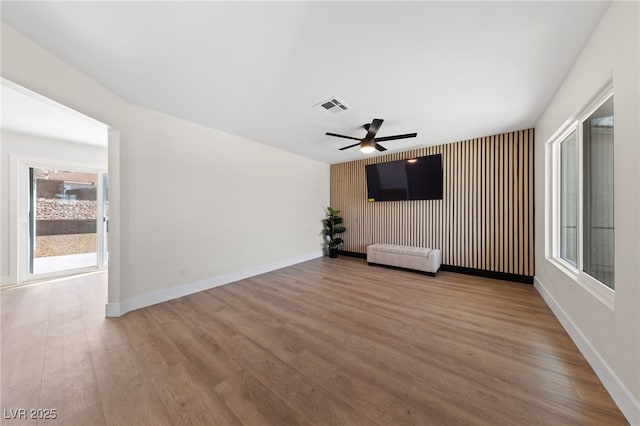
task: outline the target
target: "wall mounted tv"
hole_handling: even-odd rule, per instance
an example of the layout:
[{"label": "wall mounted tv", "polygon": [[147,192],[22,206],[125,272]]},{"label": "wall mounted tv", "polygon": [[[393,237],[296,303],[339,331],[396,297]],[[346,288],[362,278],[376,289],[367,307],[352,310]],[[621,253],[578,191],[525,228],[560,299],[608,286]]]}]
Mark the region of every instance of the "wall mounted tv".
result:
[{"label": "wall mounted tv", "polygon": [[443,198],[443,184],[442,153],[428,156],[396,161],[367,165],[366,172],[368,195],[368,202],[408,200],[437,200]]}]

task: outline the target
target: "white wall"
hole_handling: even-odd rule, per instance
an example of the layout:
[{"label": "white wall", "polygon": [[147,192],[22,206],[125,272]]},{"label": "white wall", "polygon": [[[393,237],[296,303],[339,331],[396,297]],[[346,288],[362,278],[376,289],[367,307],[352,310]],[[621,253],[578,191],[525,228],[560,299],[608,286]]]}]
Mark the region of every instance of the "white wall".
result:
[{"label": "white wall", "polygon": [[69,162],[99,166],[103,169],[107,169],[107,149],[98,147],[22,134],[7,132],[2,132],[0,136],[0,233],[3,237],[0,241],[0,269],[1,285],[16,283],[16,266],[10,259],[11,248],[9,246],[10,227],[15,225],[10,223],[9,195],[10,187],[14,183],[10,173],[10,156],[17,156],[44,159],[54,161]]},{"label": "white wall", "polygon": [[[109,312],[116,315],[144,305],[321,255],[321,221],[324,207],[329,203],[329,166],[324,164],[171,117],[130,105],[3,23],[2,27],[1,72],[3,77],[111,126],[109,146],[110,206],[110,237],[118,242],[110,246],[109,285]],[[178,267],[184,267],[184,277],[178,277]]]},{"label": "white wall", "polygon": [[[136,285],[121,291],[124,299],[181,283],[204,280],[300,256],[317,257],[322,254],[321,223],[329,197],[329,166],[325,164],[261,144],[132,105],[129,109],[129,134],[132,141],[129,152],[134,179],[128,182],[130,197],[131,250],[130,281]],[[178,271],[181,267],[185,268],[184,277],[180,279]]]},{"label": "white wall", "polygon": [[[632,424],[640,424],[640,167],[640,33],[639,29],[640,11],[638,2],[613,2],[553,99],[536,125],[535,175],[536,199],[536,285],[572,336],[615,400]],[[545,143],[570,118],[575,119],[576,115],[612,76],[614,87],[615,133],[614,157],[615,261],[615,305],[613,309],[569,277],[545,257],[546,236],[545,227],[545,214],[548,210],[547,197],[548,183],[544,178],[550,164],[545,163]]]}]

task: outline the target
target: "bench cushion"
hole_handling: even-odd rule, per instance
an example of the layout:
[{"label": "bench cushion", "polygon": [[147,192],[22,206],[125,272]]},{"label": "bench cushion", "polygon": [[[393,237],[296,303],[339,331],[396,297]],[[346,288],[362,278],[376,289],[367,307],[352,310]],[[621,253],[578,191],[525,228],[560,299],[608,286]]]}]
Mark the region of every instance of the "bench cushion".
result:
[{"label": "bench cushion", "polygon": [[407,246],[387,244],[375,244],[370,246],[372,251],[377,252],[382,252],[399,254],[416,256],[427,257],[429,253],[432,249],[428,248],[420,247]]}]

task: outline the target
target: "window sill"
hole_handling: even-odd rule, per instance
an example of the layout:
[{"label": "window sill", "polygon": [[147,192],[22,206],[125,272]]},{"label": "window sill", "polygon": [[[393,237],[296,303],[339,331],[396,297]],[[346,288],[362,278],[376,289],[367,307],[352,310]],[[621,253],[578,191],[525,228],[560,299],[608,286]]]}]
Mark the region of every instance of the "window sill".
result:
[{"label": "window sill", "polygon": [[612,311],[615,311],[615,291],[591,277],[587,274],[571,266],[564,262],[552,257],[547,257],[547,260],[575,282],[583,288]]}]

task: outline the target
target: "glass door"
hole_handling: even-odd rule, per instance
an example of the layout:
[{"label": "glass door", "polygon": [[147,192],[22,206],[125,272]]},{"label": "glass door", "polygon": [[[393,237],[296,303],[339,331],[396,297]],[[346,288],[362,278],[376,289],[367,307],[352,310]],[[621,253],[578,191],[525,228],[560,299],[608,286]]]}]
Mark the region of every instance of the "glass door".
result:
[{"label": "glass door", "polygon": [[98,227],[98,173],[59,169],[30,167],[29,172],[30,181],[29,244],[29,274],[34,275],[47,274],[56,272],[89,268],[98,266]]}]

